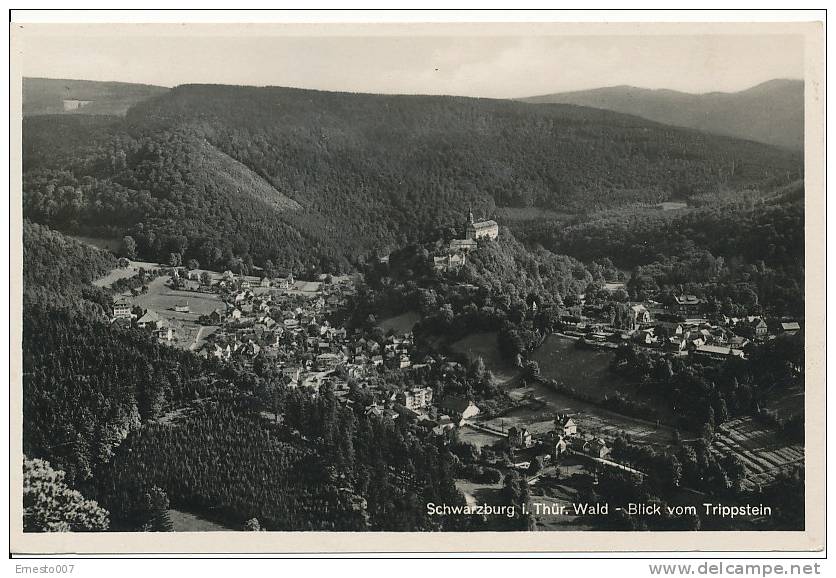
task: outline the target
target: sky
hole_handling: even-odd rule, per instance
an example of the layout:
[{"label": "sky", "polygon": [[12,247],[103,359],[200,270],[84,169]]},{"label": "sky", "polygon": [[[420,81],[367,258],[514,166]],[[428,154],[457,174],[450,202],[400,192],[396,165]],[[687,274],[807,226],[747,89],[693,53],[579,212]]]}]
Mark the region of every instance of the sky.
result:
[{"label": "sky", "polygon": [[208,83],[291,87],[356,92],[459,95],[498,98],[510,98],[618,85],[671,89],[688,92],[739,91],[774,78],[803,78],[804,63],[803,44],[801,36],[753,35],[560,35],[539,33],[490,35],[454,34],[447,27],[438,34],[396,32],[379,35],[332,35],[320,28],[316,34],[273,32],[266,36],[256,25],[246,29],[246,35],[231,34],[222,26],[196,36],[168,28],[155,31],[146,26],[124,34],[97,27],[94,33],[55,28],[21,35],[19,60],[23,76],[118,81],[172,86],[189,83]]}]

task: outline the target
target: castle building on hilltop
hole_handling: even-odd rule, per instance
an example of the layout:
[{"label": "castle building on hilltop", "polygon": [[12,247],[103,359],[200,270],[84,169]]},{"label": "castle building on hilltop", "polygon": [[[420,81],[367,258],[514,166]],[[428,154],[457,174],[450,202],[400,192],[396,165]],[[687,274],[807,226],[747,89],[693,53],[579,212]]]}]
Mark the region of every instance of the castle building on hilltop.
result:
[{"label": "castle building on hilltop", "polygon": [[448,254],[434,258],[434,267],[438,270],[445,270],[456,269],[462,266],[466,263],[466,257],[468,253],[478,248],[477,239],[483,238],[494,239],[498,238],[498,224],[493,220],[486,220],[475,222],[472,211],[468,213],[468,221],[465,230],[465,239],[452,239],[449,245]]},{"label": "castle building on hilltop", "polygon": [[453,253],[461,252],[466,253],[472,250],[475,250],[478,246],[477,242],[471,238],[465,239],[455,239],[451,240],[450,245],[450,252]]},{"label": "castle building on hilltop", "polygon": [[498,225],[496,221],[492,220],[485,220],[474,222],[474,218],[471,210],[468,216],[468,223],[466,229],[466,239],[477,240],[475,239],[483,238],[496,239],[498,236]]}]

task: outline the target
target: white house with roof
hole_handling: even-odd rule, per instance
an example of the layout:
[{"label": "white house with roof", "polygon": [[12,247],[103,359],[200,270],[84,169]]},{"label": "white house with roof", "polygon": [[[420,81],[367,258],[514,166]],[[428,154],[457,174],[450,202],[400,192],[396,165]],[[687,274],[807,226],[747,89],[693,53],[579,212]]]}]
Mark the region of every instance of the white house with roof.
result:
[{"label": "white house with roof", "polygon": [[113,305],[113,319],[131,318],[132,316],[131,307],[132,309],[131,303],[128,299],[120,298],[115,301]]},{"label": "white house with roof", "polygon": [[160,317],[155,311],[151,310],[147,310],[137,321],[137,325],[141,328],[145,328],[152,324],[156,324],[160,322]]}]

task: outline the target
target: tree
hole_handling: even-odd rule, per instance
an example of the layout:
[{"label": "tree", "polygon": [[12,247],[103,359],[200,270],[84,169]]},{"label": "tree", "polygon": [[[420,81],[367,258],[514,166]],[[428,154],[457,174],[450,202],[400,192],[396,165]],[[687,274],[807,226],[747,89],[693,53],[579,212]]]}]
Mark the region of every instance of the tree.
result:
[{"label": "tree", "polygon": [[165,491],[155,485],[144,495],[143,510],[145,521],[142,527],[143,531],[164,532],[168,532],[173,531],[173,525],[168,514],[169,500]]},{"label": "tree", "polygon": [[259,520],[256,518],[251,518],[245,522],[245,527],[243,528],[247,531],[262,531],[262,529]]},{"label": "tree", "polygon": [[531,460],[528,468],[527,475],[533,476],[540,472],[542,468],[542,459],[540,456],[536,456],[535,458]]},{"label": "tree", "polygon": [[676,456],[672,454],[665,454],[659,457],[658,464],[659,465],[657,474],[659,482],[664,486],[671,488],[675,488],[679,486],[682,478],[682,465]]},{"label": "tree", "polygon": [[701,438],[707,442],[711,442],[714,436],[714,428],[712,424],[707,422],[703,424],[701,431]]},{"label": "tree", "polygon": [[504,488],[505,496],[509,503],[514,504],[522,504],[528,500],[528,483],[521,477],[517,471],[512,469],[505,475],[504,484]]},{"label": "tree", "polygon": [[722,396],[718,394],[714,400],[715,414],[715,424],[721,424],[729,420],[729,414],[726,403]]},{"label": "tree", "polygon": [[262,272],[264,277],[268,278],[272,278],[276,276],[276,268],[272,260],[267,259],[263,267]]},{"label": "tree", "polygon": [[203,271],[200,275],[200,281],[202,285],[207,286],[211,286],[212,282],[212,277],[210,273],[206,271]]},{"label": "tree", "polygon": [[130,259],[135,259],[137,255],[137,245],[135,240],[130,236],[124,236],[122,242],[119,254],[123,257]]},{"label": "tree", "polygon": [[730,454],[722,457],[722,463],[730,482],[735,491],[740,491],[742,484],[748,473],[746,466],[739,456]]},{"label": "tree", "polygon": [[615,290],[612,294],[613,300],[622,303],[626,303],[629,299],[629,294],[625,288],[621,287]]},{"label": "tree", "polygon": [[536,361],[532,360],[527,360],[524,364],[524,377],[527,379],[535,379],[539,378],[540,374],[540,370],[539,365]]},{"label": "tree", "polygon": [[177,267],[181,266],[182,260],[182,256],[180,253],[170,252],[168,261],[169,265],[173,267]]},{"label": "tree", "polygon": [[60,470],[54,470],[46,460],[32,459],[24,456],[23,469],[23,515],[24,531],[37,532],[104,531],[109,528],[109,513],[98,505],[96,501],[85,499],[81,493],[65,485],[65,473]]},{"label": "tree", "polygon": [[486,369],[484,361],[482,356],[478,356],[474,362],[472,366],[472,370],[473,374],[476,378],[480,380],[484,377]]},{"label": "tree", "polygon": [[193,258],[188,260],[187,265],[187,269],[190,270],[194,270],[199,268],[199,262],[195,259]]}]

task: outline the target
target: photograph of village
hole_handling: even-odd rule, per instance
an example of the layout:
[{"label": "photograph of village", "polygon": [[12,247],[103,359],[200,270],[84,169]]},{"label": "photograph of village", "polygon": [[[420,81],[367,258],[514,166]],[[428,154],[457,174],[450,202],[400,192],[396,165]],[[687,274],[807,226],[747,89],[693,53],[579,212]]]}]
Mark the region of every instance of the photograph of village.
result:
[{"label": "photograph of village", "polygon": [[[22,291],[23,532],[143,532],[284,531],[308,532],[781,531],[805,529],[805,298],[804,47],[798,36],[467,36],[447,27],[435,36],[330,35],[162,36],[79,34],[66,52],[67,35],[30,35],[22,39],[22,191]],[[692,55],[700,50],[723,55],[725,66]]]}]

